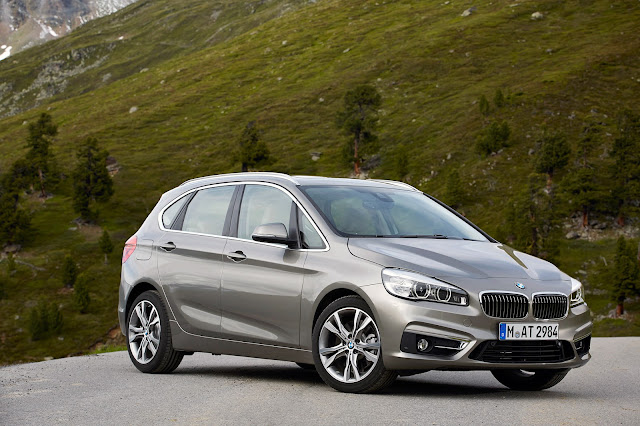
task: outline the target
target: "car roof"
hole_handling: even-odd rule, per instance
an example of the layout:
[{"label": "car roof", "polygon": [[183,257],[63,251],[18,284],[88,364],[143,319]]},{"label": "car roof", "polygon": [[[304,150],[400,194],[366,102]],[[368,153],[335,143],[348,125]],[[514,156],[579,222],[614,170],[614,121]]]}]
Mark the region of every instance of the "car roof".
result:
[{"label": "car roof", "polygon": [[193,187],[207,185],[215,183],[241,181],[246,180],[266,182],[285,184],[285,185],[304,186],[320,185],[325,186],[358,186],[401,189],[420,192],[419,190],[412,186],[403,182],[390,180],[374,179],[336,178],[317,176],[304,176],[298,175],[292,176],[284,173],[266,172],[242,172],[240,173],[233,173],[207,176],[196,178],[184,182],[179,186],[186,186]]}]

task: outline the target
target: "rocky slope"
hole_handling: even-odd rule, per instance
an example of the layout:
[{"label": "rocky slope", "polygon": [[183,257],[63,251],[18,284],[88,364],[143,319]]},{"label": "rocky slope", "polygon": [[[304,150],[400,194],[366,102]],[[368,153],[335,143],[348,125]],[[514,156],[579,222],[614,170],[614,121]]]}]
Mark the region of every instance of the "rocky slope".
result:
[{"label": "rocky slope", "polygon": [[0,8],[0,61],[22,50],[64,35],[76,28],[93,19],[108,15],[134,2],[134,0],[14,0],[2,0]]}]

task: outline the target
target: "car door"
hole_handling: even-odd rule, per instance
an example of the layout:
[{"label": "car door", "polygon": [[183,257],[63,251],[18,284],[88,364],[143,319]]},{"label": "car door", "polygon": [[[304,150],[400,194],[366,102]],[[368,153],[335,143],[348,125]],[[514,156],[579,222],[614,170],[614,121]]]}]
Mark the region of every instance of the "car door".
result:
[{"label": "car door", "polygon": [[174,315],[182,328],[191,333],[213,337],[219,336],[221,319],[220,312],[220,293],[223,255],[227,241],[227,236],[231,218],[232,202],[238,187],[234,185],[218,185],[194,191],[175,203],[182,202],[181,206],[171,205],[162,212],[163,227],[167,227],[156,248],[160,281]]},{"label": "car door", "polygon": [[281,223],[285,225],[290,235],[297,235],[297,207],[290,195],[282,189],[274,185],[262,184],[246,184],[230,230],[230,236],[225,251],[222,285],[222,314],[221,327],[223,335],[231,339],[252,342],[294,347],[299,346],[300,305],[304,271],[304,264],[307,254],[306,250],[291,248],[281,245],[252,241],[251,236],[257,226],[268,223]]}]

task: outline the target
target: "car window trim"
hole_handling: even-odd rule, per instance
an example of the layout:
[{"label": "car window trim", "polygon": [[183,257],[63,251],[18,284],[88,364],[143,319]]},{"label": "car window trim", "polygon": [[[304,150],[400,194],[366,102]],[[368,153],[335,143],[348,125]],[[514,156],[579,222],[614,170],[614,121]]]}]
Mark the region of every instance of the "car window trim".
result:
[{"label": "car window trim", "polygon": [[298,235],[298,247],[291,250],[310,251],[328,251],[330,247],[327,240],[316,224],[297,199],[285,188],[279,185],[268,182],[242,182],[243,187],[242,192],[242,196],[239,196],[237,202],[237,207],[234,211],[231,228],[228,238],[240,241],[247,241],[271,246],[278,247],[284,247],[278,244],[260,242],[250,239],[239,238],[237,234],[240,210],[246,185],[259,185],[272,187],[280,190],[286,194],[293,202],[293,203],[300,212],[305,215],[320,237],[325,247],[314,249],[306,249],[302,248]]},{"label": "car window trim", "polygon": [[[239,210],[245,185],[260,185],[273,187],[282,191],[292,199],[301,213],[305,215],[313,227],[320,237],[325,247],[323,248],[309,249],[299,248],[291,250],[322,252],[330,250],[330,246],[325,236],[307,211],[290,191],[279,185],[268,182],[241,181],[237,182],[224,182],[206,185],[201,187],[196,187],[177,196],[164,207],[160,211],[157,218],[159,228],[163,231],[197,235],[209,237],[224,238],[282,248],[282,245],[238,238],[229,234],[233,232],[234,220],[236,221],[236,236],[237,234],[237,222],[239,214]],[[164,228],[162,221],[162,216],[165,210],[182,197],[200,190],[214,187],[225,186],[231,186],[229,185],[241,186],[242,190],[235,190],[235,201],[232,196],[230,204],[234,203],[233,211],[231,212],[230,227],[226,235],[216,235]]]},{"label": "car window trim", "polygon": [[[193,192],[184,196],[185,200],[180,210],[171,224],[169,229],[176,230],[181,230],[186,212],[187,208],[191,201],[197,192]],[[175,202],[170,204],[170,206],[174,206]],[[178,203],[180,199],[177,201]]]},{"label": "car window trim", "polygon": [[[184,231],[181,229],[173,229],[178,225],[182,227],[187,208],[195,196],[197,192],[214,187],[223,186],[241,186],[236,182],[232,182],[228,183],[223,183],[194,188],[176,197],[164,207],[161,210],[158,215],[158,225],[161,230],[167,232],[173,232],[206,236],[215,237],[222,237],[226,238],[226,235],[208,234],[188,231]],[[176,202],[184,197],[189,197],[189,198],[172,224],[172,226],[168,228],[164,227],[162,219],[165,211]],[[225,233],[228,219],[229,221],[230,208],[233,204],[237,193],[237,188],[234,188],[234,192],[231,197],[230,204],[227,211],[223,228],[223,234]],[[177,222],[179,218],[181,222]]]}]

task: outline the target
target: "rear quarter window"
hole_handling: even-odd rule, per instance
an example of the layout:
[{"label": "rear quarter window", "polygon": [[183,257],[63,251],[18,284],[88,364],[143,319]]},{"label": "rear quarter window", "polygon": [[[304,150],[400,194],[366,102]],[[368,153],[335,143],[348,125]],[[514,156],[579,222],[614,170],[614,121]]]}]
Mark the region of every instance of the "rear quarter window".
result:
[{"label": "rear quarter window", "polygon": [[173,223],[183,206],[189,195],[185,195],[165,209],[162,215],[162,223],[165,229],[169,229]]}]

